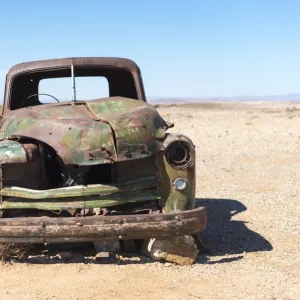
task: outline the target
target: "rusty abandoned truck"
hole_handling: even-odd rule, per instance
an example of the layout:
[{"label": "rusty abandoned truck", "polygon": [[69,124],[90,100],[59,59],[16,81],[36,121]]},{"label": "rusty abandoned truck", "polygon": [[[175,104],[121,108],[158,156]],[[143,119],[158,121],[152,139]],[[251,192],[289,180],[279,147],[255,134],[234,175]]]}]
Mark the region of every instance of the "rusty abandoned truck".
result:
[{"label": "rusty abandoned truck", "polygon": [[[173,134],[165,132],[174,125],[166,121],[161,117],[155,108],[147,103],[140,71],[137,65],[131,60],[120,58],[67,58],[32,62],[19,64],[10,69],[6,78],[5,92],[0,129],[0,243],[47,243],[82,242],[110,239],[123,240],[154,238],[169,238],[186,235],[195,237],[206,227],[206,212],[204,207],[195,208],[195,150],[192,141],[182,134]],[[106,78],[108,85],[108,97],[84,100],[77,98],[77,81],[81,78]],[[59,87],[45,92],[40,90],[41,83],[48,79],[68,79],[70,96],[63,100],[56,97]]]}]

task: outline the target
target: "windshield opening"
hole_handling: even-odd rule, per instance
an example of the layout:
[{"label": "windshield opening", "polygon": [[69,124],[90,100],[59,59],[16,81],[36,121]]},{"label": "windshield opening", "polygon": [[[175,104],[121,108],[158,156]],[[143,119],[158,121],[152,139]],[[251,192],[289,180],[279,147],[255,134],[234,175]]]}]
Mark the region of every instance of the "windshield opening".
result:
[{"label": "windshield opening", "polygon": [[[64,78],[58,78],[44,79],[39,82],[38,92],[37,99],[41,104],[53,103],[58,102],[52,97],[54,97],[60,102],[64,102],[72,100],[72,82],[70,78]],[[86,101],[94,99],[103,98],[109,97],[109,87],[107,79],[104,77],[98,77],[91,76],[87,77],[76,77],[76,101]]]},{"label": "windshield opening", "polygon": [[[60,102],[72,101],[73,92],[71,72],[71,67],[62,69],[38,70],[34,72],[19,74],[14,78],[11,89],[10,108],[12,110],[24,107]],[[115,68],[75,67],[76,97],[76,101],[87,101],[105,97],[112,97],[117,96],[135,99],[138,99],[134,78],[131,72],[125,69]]]}]

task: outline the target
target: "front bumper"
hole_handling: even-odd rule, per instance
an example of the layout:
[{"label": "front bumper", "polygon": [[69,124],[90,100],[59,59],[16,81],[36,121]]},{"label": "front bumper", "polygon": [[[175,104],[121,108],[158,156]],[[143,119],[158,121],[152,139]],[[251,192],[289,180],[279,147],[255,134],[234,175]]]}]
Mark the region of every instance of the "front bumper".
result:
[{"label": "front bumper", "polygon": [[85,242],[106,239],[142,239],[156,237],[168,237],[193,234],[204,231],[206,225],[207,217],[205,208],[201,207],[195,209],[181,212],[144,215],[97,216],[87,217],[54,218],[40,217],[16,218],[4,218],[0,219],[0,243],[48,243],[71,242]]}]

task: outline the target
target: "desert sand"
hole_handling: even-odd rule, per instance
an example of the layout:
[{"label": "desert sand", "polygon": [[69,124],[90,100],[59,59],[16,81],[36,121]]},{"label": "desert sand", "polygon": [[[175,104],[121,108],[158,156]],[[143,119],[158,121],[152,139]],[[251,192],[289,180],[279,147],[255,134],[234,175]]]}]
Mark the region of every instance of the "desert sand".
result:
[{"label": "desert sand", "polygon": [[182,267],[176,265],[142,261],[133,259],[116,264],[78,263],[60,263],[45,260],[40,263],[35,261],[22,263],[13,261],[0,264],[0,276],[1,280],[0,299],[173,299],[300,299],[300,129],[300,105],[288,103],[260,103],[209,103],[173,106],[159,106],[158,110],[166,120],[174,122],[175,126],[171,131],[184,133],[193,139],[197,153],[197,173],[196,206],[205,205],[208,210],[208,225],[204,235],[210,249],[210,253],[200,255],[195,265]]}]

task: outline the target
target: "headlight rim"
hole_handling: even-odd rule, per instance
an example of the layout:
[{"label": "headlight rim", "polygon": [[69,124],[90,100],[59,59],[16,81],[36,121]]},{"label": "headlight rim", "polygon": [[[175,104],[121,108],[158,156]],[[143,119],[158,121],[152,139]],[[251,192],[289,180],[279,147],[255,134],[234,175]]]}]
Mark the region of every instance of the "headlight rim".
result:
[{"label": "headlight rim", "polygon": [[[173,168],[177,170],[184,170],[188,168],[195,163],[195,153],[194,146],[189,143],[188,141],[181,139],[177,139],[175,140],[174,140],[168,144],[165,150],[165,157],[168,164]],[[189,157],[188,158],[184,163],[178,162],[178,161],[174,163],[174,160],[170,157],[172,149],[174,151],[176,144],[178,148],[185,149],[186,153],[185,157]],[[184,161],[184,160],[185,159],[181,160]]]}]

